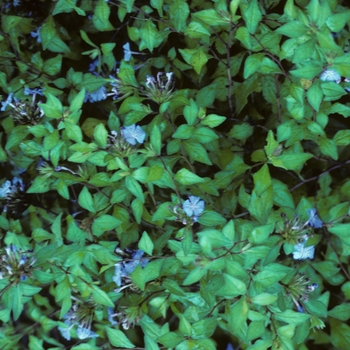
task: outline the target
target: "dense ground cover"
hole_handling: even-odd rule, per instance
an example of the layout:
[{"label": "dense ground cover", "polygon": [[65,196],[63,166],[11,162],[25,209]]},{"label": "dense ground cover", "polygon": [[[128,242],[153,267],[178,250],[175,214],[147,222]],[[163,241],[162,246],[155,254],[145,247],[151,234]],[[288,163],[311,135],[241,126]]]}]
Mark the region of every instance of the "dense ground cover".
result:
[{"label": "dense ground cover", "polygon": [[0,141],[0,321],[0,349],[62,349],[83,350],[129,348],[153,350],[164,349],[350,349],[350,268],[350,222],[349,217],[350,171],[350,64],[349,41],[350,11],[344,0],[216,0],[154,0],[148,1],[62,0],[53,1],[3,0],[1,4],[0,61],[1,114]]}]

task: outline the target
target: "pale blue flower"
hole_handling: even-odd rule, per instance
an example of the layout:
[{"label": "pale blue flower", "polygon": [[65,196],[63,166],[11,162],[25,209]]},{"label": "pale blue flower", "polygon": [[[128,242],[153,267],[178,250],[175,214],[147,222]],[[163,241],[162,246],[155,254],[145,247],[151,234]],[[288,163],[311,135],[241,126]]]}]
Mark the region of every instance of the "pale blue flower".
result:
[{"label": "pale blue flower", "polygon": [[33,31],[30,33],[33,38],[37,38],[37,42],[40,43],[41,43],[40,31],[41,27],[39,27],[34,31]]},{"label": "pale blue flower", "polygon": [[147,258],[143,258],[145,252],[142,250],[137,249],[139,250],[134,251],[127,249],[126,250],[128,253],[132,252],[131,256],[132,260],[130,261],[125,261],[115,264],[115,270],[114,275],[112,279],[116,284],[118,288],[119,287],[122,286],[122,278],[130,276],[130,274],[134,272],[134,271],[139,264],[142,268],[146,266],[149,261],[149,259]]},{"label": "pale blue flower", "polygon": [[114,311],[112,307],[108,307],[107,312],[108,310],[108,320],[111,324],[113,326],[118,325],[118,322],[114,320],[114,317],[118,316],[117,315]]},{"label": "pale blue flower", "polygon": [[98,334],[92,331],[91,330],[89,327],[85,327],[81,325],[79,325],[76,331],[77,337],[80,339],[95,338],[99,336]]},{"label": "pale blue flower", "polygon": [[8,194],[12,192],[12,188],[11,190],[12,185],[10,181],[8,179],[5,183],[4,182],[0,188],[0,197],[5,198],[7,195]]},{"label": "pale blue flower", "polygon": [[1,111],[5,111],[7,106],[11,104],[12,104],[13,97],[13,93],[11,92],[8,96],[6,100],[6,101],[1,102],[2,108],[1,106]]},{"label": "pale blue flower", "polygon": [[24,90],[24,94],[27,95],[39,95],[43,96],[43,89],[41,88],[37,88],[31,89],[27,87],[25,87]]},{"label": "pale blue flower", "polygon": [[314,258],[315,248],[314,246],[309,246],[305,247],[307,240],[305,240],[305,241],[301,243],[296,243],[298,244],[294,245],[294,251],[292,252],[293,256],[293,259],[297,260],[312,259]]},{"label": "pale blue flower", "polygon": [[106,99],[108,95],[107,96],[106,88],[105,86],[101,86],[100,88],[95,91],[91,93],[87,92],[86,93],[84,100],[84,102],[85,102],[89,101],[90,103],[97,102],[101,101]]},{"label": "pale blue flower", "polygon": [[322,228],[323,224],[322,220],[318,217],[317,213],[315,208],[312,209],[306,211],[308,212],[309,217],[308,221],[306,223],[310,226],[314,228]]},{"label": "pale blue flower", "polygon": [[193,216],[198,219],[197,217],[203,213],[205,206],[205,204],[203,200],[202,201],[200,197],[193,196],[189,196],[189,199],[184,202],[182,208],[184,212],[185,212],[187,216],[191,217]]},{"label": "pale blue flower", "polygon": [[124,53],[124,60],[127,62],[129,62],[132,56],[132,52],[133,53],[130,49],[130,44],[128,41],[127,43],[123,45]]},{"label": "pale blue flower", "polygon": [[121,278],[122,280],[122,265],[121,263],[117,263],[116,265],[115,263],[115,268],[114,275],[112,279],[116,284],[118,287],[122,285]]},{"label": "pale blue flower", "polygon": [[121,128],[121,133],[124,138],[128,143],[132,145],[136,145],[137,142],[141,144],[145,141],[146,134],[142,129],[141,127],[134,124],[133,125]]},{"label": "pale blue flower", "polygon": [[234,348],[232,344],[230,343],[229,342],[226,348],[226,350],[234,350]]},{"label": "pale blue flower", "polygon": [[63,327],[59,326],[58,329],[63,337],[67,340],[69,341],[71,340],[71,336],[70,332],[74,325],[74,324],[75,323],[71,324],[71,321],[68,319],[63,322],[67,325],[67,327]]},{"label": "pale blue flower", "polygon": [[320,77],[320,78],[322,81],[333,82],[339,83],[341,81],[341,77],[339,73],[332,69],[327,69],[323,71]]},{"label": "pale blue flower", "polygon": [[94,72],[95,70],[99,65],[99,58],[96,58],[96,59],[91,62],[93,63],[90,63],[89,68],[89,72]]}]

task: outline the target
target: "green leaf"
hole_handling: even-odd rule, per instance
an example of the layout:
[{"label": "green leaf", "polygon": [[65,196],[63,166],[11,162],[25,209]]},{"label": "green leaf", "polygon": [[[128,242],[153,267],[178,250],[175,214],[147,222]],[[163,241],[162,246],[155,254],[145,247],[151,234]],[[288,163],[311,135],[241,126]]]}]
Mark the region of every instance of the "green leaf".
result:
[{"label": "green leaf", "polygon": [[98,31],[109,31],[114,30],[114,28],[110,22],[109,19],[110,13],[110,9],[108,5],[108,3],[103,0],[98,0],[98,2],[95,6],[95,10],[92,19],[92,21],[95,27]]},{"label": "green leaf", "polygon": [[174,332],[170,332],[160,336],[157,340],[157,342],[161,343],[163,345],[168,348],[173,348],[180,344],[181,342],[185,340],[184,336],[178,334]]},{"label": "green leaf", "polygon": [[205,118],[201,120],[201,124],[208,126],[211,128],[217,127],[218,126],[223,123],[226,119],[226,117],[217,115],[218,114],[210,114],[205,117]]},{"label": "green leaf", "polygon": [[247,28],[251,34],[255,34],[258,25],[262,18],[262,15],[259,8],[257,0],[252,0],[247,4],[249,4],[247,8],[243,11],[242,16],[246,24]]},{"label": "green leaf", "polygon": [[320,84],[316,82],[314,82],[311,87],[307,90],[307,97],[308,101],[313,108],[315,109],[313,110],[319,111],[319,108],[321,104],[323,97],[323,91],[321,88]]},{"label": "green leaf", "polygon": [[93,135],[96,142],[101,148],[105,149],[107,144],[108,131],[106,129],[104,125],[104,124],[101,123],[97,125],[94,130],[94,134]]},{"label": "green leaf", "polygon": [[79,205],[83,208],[93,213],[97,213],[96,212],[92,196],[89,191],[87,187],[84,186],[82,190],[79,195],[78,200]]},{"label": "green leaf", "polygon": [[106,327],[107,335],[110,342],[113,346],[123,348],[135,348],[135,345],[131,343],[124,333],[119,330],[110,328],[111,327]]},{"label": "green leaf", "polygon": [[186,105],[183,110],[184,116],[188,125],[195,125],[197,118],[199,110],[198,106],[197,105],[193,99],[190,99],[190,106]]},{"label": "green leaf", "polygon": [[247,57],[246,61],[245,59],[244,70],[244,78],[246,79],[251,75],[255,73],[260,68],[262,61],[265,56],[263,53],[256,53],[258,54],[253,54]]},{"label": "green leaf", "polygon": [[350,130],[340,130],[339,132],[338,130],[333,139],[336,145],[339,146],[346,146],[350,144]]},{"label": "green leaf", "polygon": [[183,143],[185,151],[186,151],[189,156],[191,160],[197,161],[208,165],[212,165],[212,163],[209,158],[205,149],[201,144],[189,141],[184,141]]},{"label": "green leaf", "polygon": [[287,322],[285,323],[299,325],[301,324],[310,318],[310,314],[308,314],[297,312],[290,310],[286,310],[286,311],[279,313],[275,313],[275,318],[280,321]]},{"label": "green leaf", "polygon": [[155,46],[155,40],[158,33],[157,30],[156,26],[152,21],[151,19],[148,19],[143,22],[142,28],[140,30],[140,37],[143,41],[145,45],[151,53],[153,50]]},{"label": "green leaf", "polygon": [[62,55],[57,55],[56,57],[52,58],[49,59],[44,62],[43,71],[47,74],[53,76],[57,74],[61,71],[62,59]]},{"label": "green leaf", "polygon": [[49,16],[41,27],[40,32],[40,36],[42,43],[43,49],[45,50],[47,49],[53,52],[65,53],[69,53],[70,51],[69,47],[60,39],[59,34],[56,29],[54,20],[52,16]]},{"label": "green leaf", "polygon": [[271,233],[274,231],[274,224],[266,224],[268,225],[260,226],[254,228],[249,236],[249,240],[251,243],[260,244],[266,241]]},{"label": "green leaf", "polygon": [[338,158],[338,154],[337,147],[334,141],[335,140],[331,140],[325,137],[321,137],[318,143],[319,143],[320,149],[323,154],[327,156],[330,156],[332,159],[337,160]]},{"label": "green leaf", "polygon": [[44,112],[47,117],[55,119],[61,119],[63,114],[63,108],[62,104],[59,99],[58,99],[53,95],[47,92],[45,95],[46,99],[47,97],[47,101],[44,105],[44,103],[38,103],[38,105]]},{"label": "green leaf", "polygon": [[321,84],[321,88],[325,97],[324,100],[327,101],[333,101],[338,100],[343,96],[347,94],[347,93],[341,86],[334,82],[324,82]]},{"label": "green leaf", "polygon": [[191,38],[197,39],[201,39],[204,36],[210,36],[210,32],[201,24],[198,22],[190,22],[190,23],[186,29],[185,31],[185,35]]},{"label": "green leaf", "polygon": [[154,244],[147,233],[147,232],[144,231],[140,240],[139,239],[138,247],[141,251],[142,250],[151,256],[154,248]]},{"label": "green leaf", "polygon": [[225,273],[223,274],[224,280],[224,285],[216,291],[216,295],[223,296],[226,298],[231,298],[236,297],[236,296],[245,294],[247,289],[246,288],[246,284],[240,280],[232,276]]},{"label": "green leaf", "polygon": [[207,62],[209,58],[208,54],[203,51],[205,50],[200,47],[199,49],[179,49],[179,51],[184,59],[188,64],[192,66],[197,74],[200,74],[202,68]]},{"label": "green leaf", "polygon": [[224,25],[228,24],[228,21],[226,21],[220,16],[216,10],[212,9],[205,9],[207,10],[197,11],[193,13],[193,17],[198,19],[206,24],[210,26],[215,26]]},{"label": "green leaf", "polygon": [[67,134],[68,138],[78,143],[81,143],[83,138],[82,132],[80,127],[78,125],[72,124],[73,123],[69,120],[67,120],[62,124],[64,124]]},{"label": "green leaf", "polygon": [[91,292],[95,301],[99,304],[110,307],[114,307],[114,304],[107,294],[107,293],[95,285],[91,285]]},{"label": "green leaf", "polygon": [[177,172],[175,176],[175,180],[179,182],[180,184],[185,185],[191,185],[199,183],[205,182],[205,180],[188,170],[184,168]]},{"label": "green leaf", "polygon": [[122,222],[118,219],[113,216],[109,215],[103,215],[94,220],[94,221],[92,225],[92,231],[94,235],[99,237],[100,236],[106,231],[112,230],[119,226]]},{"label": "green leaf", "polygon": [[252,300],[253,303],[259,305],[268,305],[274,303],[277,299],[278,298],[277,295],[273,295],[268,293],[263,293],[253,297]]},{"label": "green leaf", "polygon": [[125,183],[128,190],[137,198],[143,203],[145,202],[144,194],[141,186],[133,177],[129,176],[128,175],[125,179]]},{"label": "green leaf", "polygon": [[218,213],[211,211],[207,211],[201,215],[198,221],[200,223],[205,226],[214,227],[212,226],[222,225],[226,223],[226,219],[221,215]]},{"label": "green leaf", "polygon": [[16,284],[12,284],[10,291],[10,296],[12,304],[12,309],[14,321],[17,321],[19,318],[23,310],[22,294],[21,287],[20,285]]},{"label": "green leaf", "polygon": [[170,21],[170,22],[175,28],[178,32],[183,32],[186,26],[187,19],[189,15],[190,12],[189,7],[186,1],[182,0],[176,0],[178,1],[171,2],[169,7]]},{"label": "green leaf", "polygon": [[159,155],[161,154],[162,142],[162,138],[160,129],[156,124],[152,129],[150,136],[151,146],[152,144],[153,149],[157,155]]},{"label": "green leaf", "polygon": [[331,329],[331,333],[330,338],[333,345],[336,349],[348,349],[350,346],[350,327],[343,322],[331,318],[330,321]]},{"label": "green leaf", "polygon": [[75,112],[81,109],[82,105],[83,105],[86,91],[84,87],[79,93],[75,96],[70,104],[69,110],[72,112]]},{"label": "green leaf", "polygon": [[290,21],[283,25],[284,26],[278,28],[275,32],[293,38],[298,38],[304,35],[308,32],[309,28],[305,25],[302,23],[298,21]]}]

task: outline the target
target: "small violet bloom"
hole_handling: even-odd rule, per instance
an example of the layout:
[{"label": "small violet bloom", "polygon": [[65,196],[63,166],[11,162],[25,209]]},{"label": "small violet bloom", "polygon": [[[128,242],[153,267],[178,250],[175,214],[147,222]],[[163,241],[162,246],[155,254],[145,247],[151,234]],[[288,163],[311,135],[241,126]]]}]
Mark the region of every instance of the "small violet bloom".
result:
[{"label": "small violet bloom", "polygon": [[294,245],[294,251],[292,252],[293,256],[293,259],[297,260],[312,259],[314,258],[315,247],[313,246],[304,247],[307,241],[306,239],[305,241],[301,243],[296,243],[298,244]]},{"label": "small violet bloom", "polygon": [[193,196],[189,196],[189,199],[184,202],[182,208],[184,212],[185,212],[187,216],[192,217],[192,216],[196,217],[202,214],[204,210],[205,206],[205,204],[203,200],[202,201],[200,197]]},{"label": "small violet bloom", "polygon": [[307,209],[308,216],[309,214],[309,219],[307,222],[307,223],[310,227],[317,228],[322,228],[323,224],[322,220],[318,217],[317,213],[315,208],[312,209],[308,210]]},{"label": "small violet bloom", "polygon": [[41,43],[40,31],[41,27],[38,27],[36,30],[30,33],[31,35],[31,37],[36,38],[37,38],[37,42],[40,43]]},{"label": "small violet bloom", "polygon": [[124,138],[128,143],[132,145],[136,145],[137,142],[141,144],[145,141],[146,134],[142,129],[141,127],[134,124],[133,125],[121,128],[121,133]]},{"label": "small violet bloom", "polygon": [[320,78],[322,81],[333,82],[339,83],[341,80],[341,76],[335,71],[331,69],[327,69],[323,71],[320,77]]},{"label": "small violet bloom", "polygon": [[228,343],[227,348],[226,346],[226,350],[234,350],[234,348],[231,343]]}]

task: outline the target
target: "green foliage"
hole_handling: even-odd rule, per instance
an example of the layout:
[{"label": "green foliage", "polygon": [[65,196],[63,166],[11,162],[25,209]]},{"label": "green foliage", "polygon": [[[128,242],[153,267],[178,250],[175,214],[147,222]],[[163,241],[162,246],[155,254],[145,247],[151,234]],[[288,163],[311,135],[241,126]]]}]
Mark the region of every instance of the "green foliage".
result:
[{"label": "green foliage", "polygon": [[0,291],[1,349],[59,349],[86,350],[124,348],[185,350],[190,349],[311,349],[317,346],[338,349],[350,348],[349,200],[350,110],[350,58],[349,47],[350,11],[344,2],[333,0],[249,0],[215,1],[153,0],[141,3],[131,0],[110,1],[100,0],[17,1],[3,0],[0,48],[1,127],[0,132]]}]

